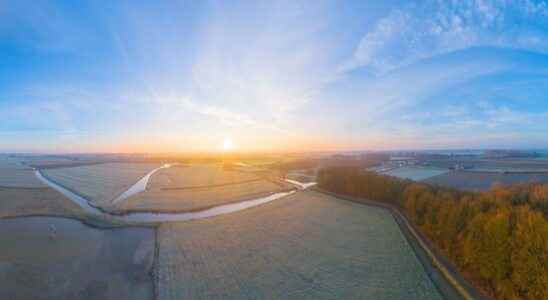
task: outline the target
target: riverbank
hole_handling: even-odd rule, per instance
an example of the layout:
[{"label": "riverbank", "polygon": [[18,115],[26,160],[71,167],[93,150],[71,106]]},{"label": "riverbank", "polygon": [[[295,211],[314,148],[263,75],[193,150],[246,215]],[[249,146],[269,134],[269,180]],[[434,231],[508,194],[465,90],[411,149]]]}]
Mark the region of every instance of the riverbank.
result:
[{"label": "riverbank", "polygon": [[289,195],[296,191],[290,191],[277,193],[263,197],[234,203],[216,206],[206,209],[194,212],[172,213],[157,213],[145,212],[122,214],[116,214],[91,205],[85,198],[42,175],[39,169],[34,172],[38,178],[46,184],[64,195],[83,209],[89,217],[97,219],[98,218],[105,222],[111,222],[116,225],[124,224],[129,226],[146,225],[157,225],[163,222],[186,221],[216,216],[233,212],[264,204]]}]

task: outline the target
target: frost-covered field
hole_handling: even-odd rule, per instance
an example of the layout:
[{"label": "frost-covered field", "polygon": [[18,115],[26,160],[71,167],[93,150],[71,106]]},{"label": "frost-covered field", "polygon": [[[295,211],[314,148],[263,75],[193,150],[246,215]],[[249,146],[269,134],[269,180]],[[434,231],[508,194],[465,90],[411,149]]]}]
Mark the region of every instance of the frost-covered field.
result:
[{"label": "frost-covered field", "polygon": [[405,166],[407,167],[402,167],[394,169],[388,171],[383,173],[383,174],[396,177],[418,181],[426,179],[435,176],[447,173],[450,170],[439,168],[429,167],[409,166]]},{"label": "frost-covered field", "polygon": [[269,180],[261,177],[257,174],[232,170],[224,170],[220,164],[188,165],[177,165],[155,172],[151,177],[146,191],[130,197],[116,204],[115,209],[120,212],[150,211],[161,212],[179,212],[200,210],[224,204],[237,202],[266,196],[274,193],[288,191],[294,187],[279,180]]},{"label": "frost-covered field", "polygon": [[66,168],[48,169],[42,171],[44,175],[53,181],[82,196],[97,205],[104,206],[109,206],[116,197],[125,191],[152,170],[160,166],[160,164],[152,163],[107,163],[101,164]]},{"label": "frost-covered field", "polygon": [[274,193],[286,191],[293,189],[291,185],[280,182],[274,182],[266,180],[260,180],[238,184],[232,184],[221,186],[198,188],[165,190],[163,189],[151,189],[128,198],[117,205],[115,210],[124,212],[133,211],[180,212],[204,209],[219,205],[257,198],[265,196]]},{"label": "frost-covered field", "polygon": [[87,226],[78,221],[62,218],[39,217],[0,220],[0,299],[153,299],[152,282],[150,275],[154,256],[154,233],[153,229],[133,228],[102,230]]},{"label": "frost-covered field", "polygon": [[171,188],[183,188],[229,184],[260,179],[256,174],[237,171],[224,170],[220,164],[205,164],[203,165],[192,165],[188,166],[184,165],[173,165],[172,167],[160,170],[151,177],[148,187],[152,189]]},{"label": "frost-covered field", "polygon": [[508,186],[509,185],[521,183],[548,183],[548,173],[502,173],[484,172],[454,171],[429,178],[425,182],[432,184],[452,187],[463,190],[477,191],[488,190],[496,184]]},{"label": "frost-covered field", "polygon": [[304,299],[442,299],[404,238],[392,216],[385,210],[340,200],[321,194],[309,191],[295,194],[258,207],[231,214],[190,222],[164,224],[158,230],[159,252],[156,274],[159,299],[241,299]]},{"label": "frost-covered field", "polygon": [[18,169],[6,169],[0,168],[0,187],[6,187],[29,188],[34,188],[45,187],[45,185],[40,181],[36,178],[33,170]]},{"label": "frost-covered field", "polygon": [[76,217],[82,215],[83,211],[80,207],[64,196],[51,188],[44,187],[31,189],[25,188],[0,188],[0,218],[30,215],[45,215],[68,216]]},{"label": "frost-covered field", "polygon": [[0,169],[30,169],[29,167],[25,166],[21,160],[17,158],[8,156],[9,155],[4,155],[0,154]]},{"label": "frost-covered field", "polygon": [[44,187],[45,185],[36,178],[33,171],[30,167],[26,166],[20,161],[14,158],[6,156],[0,156],[0,187],[10,187],[27,188],[31,188]]}]

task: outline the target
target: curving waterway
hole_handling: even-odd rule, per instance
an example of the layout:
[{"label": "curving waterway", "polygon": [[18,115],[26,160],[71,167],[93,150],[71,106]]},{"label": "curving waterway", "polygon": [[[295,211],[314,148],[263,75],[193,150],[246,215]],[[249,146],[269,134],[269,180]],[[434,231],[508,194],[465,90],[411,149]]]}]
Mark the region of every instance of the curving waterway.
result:
[{"label": "curving waterway", "polygon": [[301,189],[304,189],[308,188],[317,184],[316,182],[303,183],[293,180],[289,179],[285,179],[285,181],[297,186]]},{"label": "curving waterway", "polygon": [[151,171],[142,178],[127,190],[120,195],[115,199],[114,199],[112,203],[115,204],[128,198],[138,193],[145,191],[149,180],[152,175],[156,172],[162,169],[169,168],[173,165],[170,164],[165,164]]},{"label": "curving waterway", "polygon": [[[58,191],[78,205],[86,212],[93,215],[104,216],[116,221],[133,222],[147,224],[171,221],[185,221],[206,218],[238,211],[267,203],[295,193],[297,191],[282,192],[259,198],[243,201],[236,203],[222,205],[207,209],[195,212],[169,213],[130,213],[123,215],[113,214],[99,209],[93,206],[83,197],[71,191],[49,179],[42,174],[40,170],[35,170],[35,174],[38,179],[50,187]],[[165,165],[152,171],[140,180],[133,186],[125,192],[120,195],[115,201],[121,201],[134,194],[144,190],[151,174],[159,169],[169,166]],[[303,184],[292,180],[285,180],[304,189],[316,183]]]}]

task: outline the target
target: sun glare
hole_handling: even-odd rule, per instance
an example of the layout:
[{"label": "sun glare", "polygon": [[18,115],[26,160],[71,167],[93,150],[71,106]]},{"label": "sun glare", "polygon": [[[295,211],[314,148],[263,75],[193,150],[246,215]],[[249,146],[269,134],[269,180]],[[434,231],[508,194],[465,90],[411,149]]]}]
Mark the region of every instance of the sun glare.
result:
[{"label": "sun glare", "polygon": [[233,144],[232,140],[228,137],[226,137],[223,142],[222,147],[223,151],[228,151],[232,150],[233,146]]}]

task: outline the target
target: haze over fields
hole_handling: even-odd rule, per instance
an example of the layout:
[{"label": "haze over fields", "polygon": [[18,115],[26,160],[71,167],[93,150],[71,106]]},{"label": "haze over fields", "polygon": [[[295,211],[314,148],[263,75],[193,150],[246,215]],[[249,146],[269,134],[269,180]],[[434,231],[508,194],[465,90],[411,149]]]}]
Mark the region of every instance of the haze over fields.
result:
[{"label": "haze over fields", "polygon": [[219,151],[228,137],[236,150],[248,151],[455,148],[543,148],[548,140],[546,118],[548,110],[547,92],[548,48],[548,7],[545,1],[394,1],[385,1],[136,1],[112,1],[108,3],[60,1],[3,1],[0,17],[0,149],[6,152],[165,152]]}]

